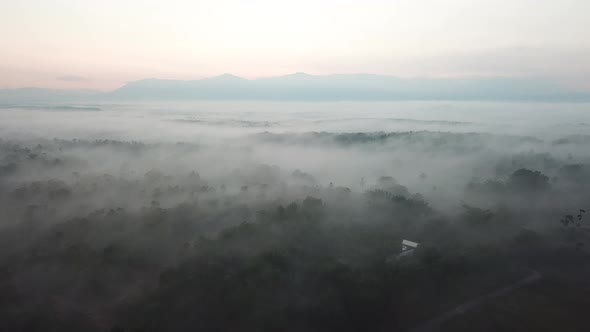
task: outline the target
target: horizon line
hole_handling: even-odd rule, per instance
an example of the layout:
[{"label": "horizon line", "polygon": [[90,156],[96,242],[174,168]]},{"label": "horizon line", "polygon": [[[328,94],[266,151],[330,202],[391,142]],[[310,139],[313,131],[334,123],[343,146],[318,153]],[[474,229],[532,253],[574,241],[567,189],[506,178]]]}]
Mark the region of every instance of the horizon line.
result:
[{"label": "horizon line", "polygon": [[[558,81],[550,77],[542,77],[515,75],[483,75],[479,74],[467,75],[424,76],[411,76],[407,77],[390,74],[379,74],[363,72],[349,73],[311,74],[302,71],[298,71],[287,74],[268,76],[261,76],[253,78],[248,78],[240,76],[227,72],[221,74],[210,76],[205,76],[200,78],[182,79],[154,77],[147,77],[129,81],[122,82],[118,88],[105,89],[58,87],[52,88],[48,87],[36,86],[6,87],[0,87],[0,91],[15,90],[40,90],[61,92],[62,91],[94,92],[101,93],[106,93],[113,92],[129,84],[150,80],[159,81],[171,81],[184,82],[203,81],[221,78],[232,78],[250,82],[254,81],[277,78],[285,78],[294,76],[309,77],[357,76],[374,76],[392,78],[402,80],[466,80],[475,79],[488,80],[501,79],[530,80],[538,80],[542,82],[555,83],[561,86]],[[580,93],[588,94],[590,91],[577,91]],[[573,91],[578,89],[568,89]]]}]

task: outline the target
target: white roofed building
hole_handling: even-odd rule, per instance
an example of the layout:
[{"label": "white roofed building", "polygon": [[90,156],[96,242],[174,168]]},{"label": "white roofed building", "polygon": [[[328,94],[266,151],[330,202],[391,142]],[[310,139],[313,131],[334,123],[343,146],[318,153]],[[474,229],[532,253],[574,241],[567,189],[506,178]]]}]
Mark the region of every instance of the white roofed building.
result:
[{"label": "white roofed building", "polygon": [[398,255],[400,256],[404,256],[413,254],[413,252],[419,245],[418,243],[404,239],[403,241],[402,239],[402,252]]}]

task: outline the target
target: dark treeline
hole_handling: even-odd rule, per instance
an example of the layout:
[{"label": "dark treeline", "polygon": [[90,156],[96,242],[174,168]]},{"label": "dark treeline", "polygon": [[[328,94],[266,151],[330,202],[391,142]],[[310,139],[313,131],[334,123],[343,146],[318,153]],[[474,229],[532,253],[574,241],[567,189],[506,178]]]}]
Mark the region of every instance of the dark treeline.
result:
[{"label": "dark treeline", "polygon": [[[585,157],[569,153],[587,141],[579,136],[546,141],[535,138],[476,134],[420,132],[416,133],[286,134],[263,133],[244,138],[263,145],[272,152],[304,145],[325,149],[326,154],[353,153],[359,148],[384,156],[370,162],[393,161],[393,165],[355,172],[345,184],[325,176],[336,164],[321,172],[231,158],[230,153],[250,153],[246,146],[101,140],[0,139],[0,331],[405,331],[456,305],[518,280],[534,269],[549,274],[588,262],[585,210],[590,194],[590,164]],[[413,255],[400,256],[402,238],[421,243]],[[432,159],[432,164],[395,164],[406,157],[413,160]],[[465,160],[462,164],[450,163],[457,159]],[[443,175],[453,173],[452,180]]]}]

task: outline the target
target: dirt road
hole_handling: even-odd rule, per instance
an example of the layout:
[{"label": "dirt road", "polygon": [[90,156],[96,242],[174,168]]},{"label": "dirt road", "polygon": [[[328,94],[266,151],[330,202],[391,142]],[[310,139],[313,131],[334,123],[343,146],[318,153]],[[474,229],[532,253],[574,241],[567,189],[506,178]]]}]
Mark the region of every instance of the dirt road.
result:
[{"label": "dirt road", "polygon": [[464,303],[438,316],[409,331],[412,332],[435,332],[440,330],[440,325],[444,322],[457,314],[461,314],[473,308],[482,304],[492,298],[498,297],[512,292],[515,290],[532,283],[542,278],[542,274],[537,271],[533,270],[530,275],[514,283],[472,300]]}]

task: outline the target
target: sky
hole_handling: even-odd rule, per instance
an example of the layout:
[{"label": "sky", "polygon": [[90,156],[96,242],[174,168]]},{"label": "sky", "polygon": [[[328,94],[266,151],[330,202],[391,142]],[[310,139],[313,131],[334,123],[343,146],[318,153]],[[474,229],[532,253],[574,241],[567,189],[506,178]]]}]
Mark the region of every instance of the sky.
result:
[{"label": "sky", "polygon": [[503,76],[551,79],[580,90],[590,91],[590,0],[302,0],[292,1],[270,0],[158,0],[0,0],[0,88],[37,87],[64,89],[88,89],[113,90],[128,82],[146,78],[195,79],[229,73],[248,78],[275,76],[298,72],[314,74],[353,73],[368,73],[410,77],[476,77]]}]

